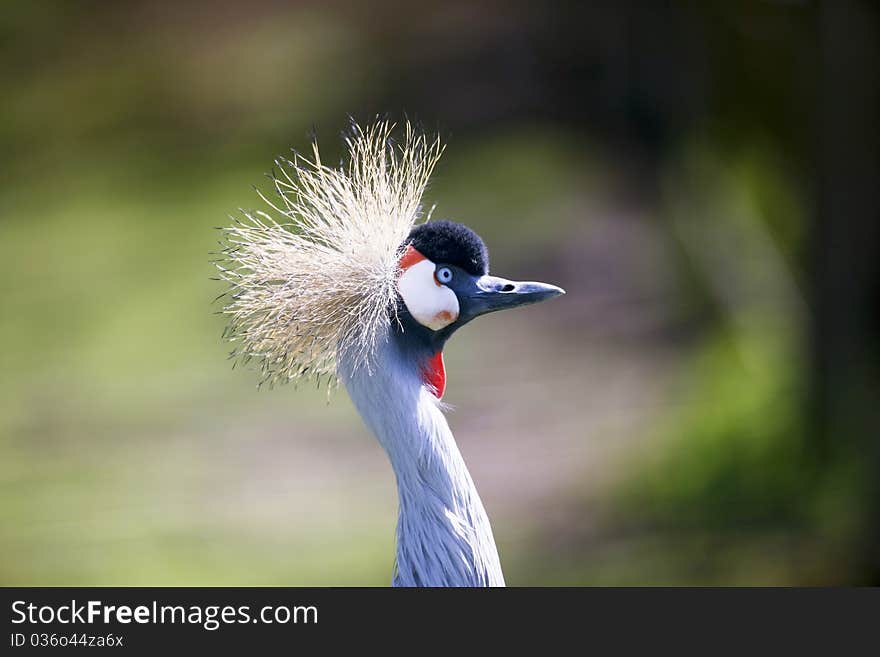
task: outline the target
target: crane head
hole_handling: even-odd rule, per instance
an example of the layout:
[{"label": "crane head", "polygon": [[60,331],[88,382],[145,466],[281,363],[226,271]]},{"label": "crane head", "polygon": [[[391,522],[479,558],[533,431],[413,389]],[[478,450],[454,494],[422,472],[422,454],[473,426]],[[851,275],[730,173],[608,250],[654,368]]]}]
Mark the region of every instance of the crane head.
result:
[{"label": "crane head", "polygon": [[323,163],[315,141],[311,157],[296,154],[293,160],[279,158],[272,179],[275,196],[269,197],[257,190],[267,209],[247,211],[223,232],[222,255],[216,263],[220,279],[228,284],[222,312],[230,318],[224,336],[236,346],[230,355],[245,364],[254,361],[260,366],[261,382],[273,383],[334,376],[342,359],[349,370],[375,367],[378,346],[392,330],[403,345],[414,348],[417,361],[426,373],[425,380],[439,397],[443,391],[442,347],[454,331],[481,314],[544,300],[563,293],[560,288],[541,283],[511,281],[489,275],[487,249],[478,235],[461,224],[439,220],[420,223],[423,191],[444,148],[438,138],[430,139],[405,122],[400,139],[394,139],[395,125],[382,121],[363,128],[354,123],[346,139],[349,163],[332,168]]},{"label": "crane head", "polygon": [[546,283],[514,281],[489,275],[488,252],[482,239],[470,228],[455,222],[440,220],[420,224],[413,228],[405,244],[399,265],[401,271],[397,286],[400,299],[398,306],[402,339],[421,346],[429,354],[422,371],[425,382],[439,399],[445,390],[445,371],[442,359],[442,348],[453,332],[476,317],[487,313],[539,302],[565,293],[563,289]]}]

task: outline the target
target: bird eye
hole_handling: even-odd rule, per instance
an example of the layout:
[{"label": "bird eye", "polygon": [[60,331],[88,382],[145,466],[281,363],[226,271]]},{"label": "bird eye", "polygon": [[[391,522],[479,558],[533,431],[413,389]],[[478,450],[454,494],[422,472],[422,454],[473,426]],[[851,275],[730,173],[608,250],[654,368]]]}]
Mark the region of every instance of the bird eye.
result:
[{"label": "bird eye", "polygon": [[435,276],[439,282],[445,284],[451,282],[453,274],[450,268],[446,267],[441,267],[436,270]]}]

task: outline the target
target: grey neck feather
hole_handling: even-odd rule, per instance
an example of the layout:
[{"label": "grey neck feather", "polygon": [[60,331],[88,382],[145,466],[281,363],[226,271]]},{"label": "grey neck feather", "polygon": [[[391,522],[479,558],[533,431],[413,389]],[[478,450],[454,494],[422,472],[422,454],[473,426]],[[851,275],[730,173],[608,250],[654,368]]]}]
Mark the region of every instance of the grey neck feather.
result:
[{"label": "grey neck feather", "polygon": [[339,358],[338,373],[357,409],[388,455],[396,475],[399,498],[396,566],[393,582],[394,586],[504,586],[504,580],[490,524],[479,496],[437,400],[422,384],[417,357],[391,334],[385,341],[381,339],[371,372],[362,367],[353,372],[345,358]]}]

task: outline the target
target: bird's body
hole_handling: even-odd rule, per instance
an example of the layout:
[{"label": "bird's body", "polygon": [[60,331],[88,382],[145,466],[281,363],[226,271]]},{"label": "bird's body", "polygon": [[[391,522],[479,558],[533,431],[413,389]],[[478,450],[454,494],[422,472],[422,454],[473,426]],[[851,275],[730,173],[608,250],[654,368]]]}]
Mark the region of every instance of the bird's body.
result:
[{"label": "bird's body", "polygon": [[273,180],[282,205],[268,204],[286,219],[280,223],[264,212],[246,213],[247,221],[227,229],[226,262],[218,265],[222,278],[231,284],[230,299],[223,311],[232,316],[226,337],[240,345],[237,353],[244,361],[259,360],[266,381],[286,381],[310,376],[335,375],[343,382],[358,411],[388,455],[396,477],[399,499],[396,564],[393,583],[400,586],[504,586],[504,579],[488,517],[438,401],[447,385],[442,350],[453,332],[482,314],[542,301],[563,293],[559,287],[540,283],[510,281],[488,275],[488,252],[482,240],[468,227],[449,221],[430,221],[416,225],[422,193],[442,149],[408,127],[402,145],[390,141],[391,125],[379,124],[365,131],[357,127],[348,141],[350,158],[347,167],[331,168],[321,164],[316,145],[314,162],[278,162],[285,178]]},{"label": "bird's body", "polygon": [[426,388],[420,371],[429,354],[406,346],[391,329],[392,334],[379,341],[373,374],[351,367],[344,357],[340,359],[339,374],[355,406],[388,455],[396,477],[399,499],[395,585],[410,586],[504,586],[504,580],[490,524],[478,493],[435,395]]}]

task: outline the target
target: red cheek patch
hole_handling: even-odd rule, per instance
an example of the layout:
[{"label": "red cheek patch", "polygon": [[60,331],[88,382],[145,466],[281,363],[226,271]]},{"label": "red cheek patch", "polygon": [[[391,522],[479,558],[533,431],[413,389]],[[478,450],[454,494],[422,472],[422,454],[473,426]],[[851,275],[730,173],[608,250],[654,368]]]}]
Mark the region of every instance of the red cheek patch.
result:
[{"label": "red cheek patch", "polygon": [[421,371],[423,381],[435,397],[441,399],[445,391],[446,383],[446,375],[442,352],[437,352],[422,366]]},{"label": "red cheek patch", "polygon": [[[434,396],[441,399],[445,391],[446,381],[445,365],[443,361],[442,352],[438,352],[432,356],[421,366],[420,370],[423,382]],[[400,269],[404,271],[427,258],[409,244],[399,262]],[[448,311],[438,313],[437,318],[446,321],[454,321],[455,317]],[[440,286],[439,282],[435,278],[435,283]]]},{"label": "red cheek patch", "polygon": [[399,262],[399,266],[401,270],[405,270],[423,260],[426,260],[426,257],[411,245],[408,245],[404,253]]}]

